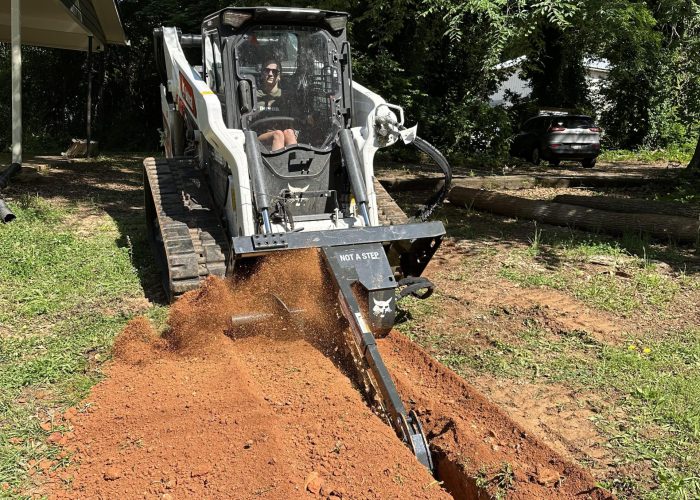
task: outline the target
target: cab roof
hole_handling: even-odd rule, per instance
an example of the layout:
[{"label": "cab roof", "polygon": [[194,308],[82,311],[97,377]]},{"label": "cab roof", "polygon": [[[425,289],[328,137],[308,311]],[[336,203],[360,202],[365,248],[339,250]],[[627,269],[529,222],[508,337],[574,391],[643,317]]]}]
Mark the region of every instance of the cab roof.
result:
[{"label": "cab roof", "polygon": [[305,25],[320,26],[335,32],[340,32],[345,29],[349,15],[345,12],[306,8],[286,7],[228,7],[206,17],[202,25],[203,29],[221,28],[225,27],[236,30],[250,24],[289,23]]}]

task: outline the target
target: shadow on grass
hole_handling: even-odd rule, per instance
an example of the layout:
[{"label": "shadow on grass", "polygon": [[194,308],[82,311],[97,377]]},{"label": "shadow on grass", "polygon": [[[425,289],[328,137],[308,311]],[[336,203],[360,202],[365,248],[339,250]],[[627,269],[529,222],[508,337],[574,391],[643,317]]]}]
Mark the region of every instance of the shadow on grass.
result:
[{"label": "shadow on grass", "polygon": [[[530,220],[511,218],[458,207],[448,203],[435,213],[434,219],[440,220],[445,224],[447,235],[458,240],[470,241],[486,246],[498,244],[502,248],[521,249],[525,246],[538,245],[538,261],[550,269],[555,269],[562,263],[557,248],[570,248],[575,246],[616,247],[628,254],[646,261],[656,261],[666,263],[675,273],[696,274],[700,273],[700,254],[697,245],[654,239],[645,234],[633,231],[617,236],[540,223]],[[411,216],[428,195],[424,192],[396,192],[392,194],[400,205]]]},{"label": "shadow on grass", "polygon": [[22,196],[39,196],[44,199],[59,201],[75,208],[76,212],[74,217],[85,218],[103,211],[113,219],[120,233],[115,243],[120,247],[129,249],[133,266],[137,269],[140,282],[147,300],[162,305],[168,304],[161,286],[159,273],[146,236],[142,173],[142,159],[149,154],[131,154],[127,155],[101,156],[90,160],[69,160],[55,156],[31,156],[22,163],[26,168],[18,175],[4,192],[10,204]]}]

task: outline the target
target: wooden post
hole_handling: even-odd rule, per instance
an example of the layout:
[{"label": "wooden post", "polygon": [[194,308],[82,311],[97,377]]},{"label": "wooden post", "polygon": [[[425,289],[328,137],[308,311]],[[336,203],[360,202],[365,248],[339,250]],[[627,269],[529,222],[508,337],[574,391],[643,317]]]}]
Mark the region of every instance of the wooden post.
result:
[{"label": "wooden post", "polygon": [[91,143],[91,128],[92,106],[92,48],[93,36],[88,36],[88,49],[87,62],[88,80],[87,103],[87,110],[86,125],[87,129],[86,134],[87,135],[86,140],[87,141],[86,148],[86,158],[91,158],[91,153],[90,149]]}]

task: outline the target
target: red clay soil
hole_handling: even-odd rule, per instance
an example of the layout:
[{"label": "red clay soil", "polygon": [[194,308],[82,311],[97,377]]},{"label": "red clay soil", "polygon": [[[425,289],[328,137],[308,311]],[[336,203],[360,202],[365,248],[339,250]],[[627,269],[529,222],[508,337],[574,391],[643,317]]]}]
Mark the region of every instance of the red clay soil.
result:
[{"label": "red clay soil", "polygon": [[378,340],[380,351],[404,400],[411,400],[421,419],[433,453],[437,456],[438,473],[446,488],[457,498],[477,498],[479,488],[494,496],[499,493],[513,499],[568,498],[587,498],[600,499],[611,498],[610,494],[595,486],[596,481],[588,472],[561,457],[521,427],[453,372],[433,359],[422,349],[398,332],[392,331],[388,337]]},{"label": "red clay soil", "polygon": [[[372,412],[343,368],[342,323],[316,251],[280,253],[257,268],[254,279],[232,283],[214,279],[178,300],[171,309],[168,332],[160,338],[144,318],[133,320],[115,341],[114,360],[106,370],[107,378],[95,387],[79,412],[69,411],[74,433],[63,440],[74,455],[69,469],[51,472],[45,485],[51,498],[78,498],[447,498],[451,497],[397,438],[392,428]],[[452,373],[396,332],[379,343],[404,401],[421,413],[446,488],[457,498],[481,498],[504,493],[513,498],[604,498],[590,475],[558,457]],[[231,328],[230,315],[267,311],[276,318],[260,328]],[[307,312],[292,320],[280,318],[278,298],[293,310],[302,309]]]},{"label": "red clay soil", "polygon": [[[133,320],[115,342],[115,360],[106,371],[108,377],[94,388],[88,400],[90,409],[71,418],[74,433],[67,446],[75,452],[73,468],[54,474],[55,481],[48,484],[53,498],[325,498],[450,498],[388,426],[369,409],[349,378],[333,364],[336,344],[331,337],[340,334],[335,308],[322,308],[325,290],[316,252],[287,256],[260,268],[254,283],[244,283],[246,293],[232,294],[230,284],[217,279],[180,299],[171,309],[168,343],[161,341],[145,319]],[[232,313],[261,310],[259,302],[270,302],[269,293],[276,293],[292,308],[308,306],[303,325],[280,323],[254,332],[230,331],[228,319]],[[240,296],[250,299],[242,304]]]}]

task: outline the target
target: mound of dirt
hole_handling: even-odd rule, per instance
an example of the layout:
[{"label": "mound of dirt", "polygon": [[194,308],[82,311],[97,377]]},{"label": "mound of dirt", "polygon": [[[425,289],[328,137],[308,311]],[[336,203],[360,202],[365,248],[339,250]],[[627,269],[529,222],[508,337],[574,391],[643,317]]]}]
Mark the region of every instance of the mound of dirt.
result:
[{"label": "mound of dirt", "polygon": [[[116,340],[114,361],[107,370],[108,377],[94,388],[87,402],[91,411],[77,414],[72,420],[73,434],[67,445],[75,451],[73,467],[50,478],[51,497],[58,498],[376,498],[450,498],[387,424],[371,412],[349,378],[335,365],[341,324],[316,251],[286,253],[261,263],[252,280],[244,278],[235,283],[211,278],[198,290],[186,294],[172,307],[165,340],[158,340],[146,319],[133,320]],[[230,316],[262,311],[279,313],[279,303],[297,313],[292,321],[275,316],[257,329],[231,327]]]},{"label": "mound of dirt", "polygon": [[[74,452],[71,468],[50,473],[47,485],[53,498],[436,498],[477,498],[505,493],[514,498],[602,498],[592,478],[542,445],[452,373],[395,331],[379,344],[402,397],[421,413],[438,465],[439,482],[416,459],[387,423],[371,411],[344,368],[343,330],[348,326],[340,317],[318,251],[285,252],[262,261],[254,271],[234,282],[210,278],[201,288],[185,295],[172,307],[165,337],[159,340],[146,318],[132,320],[115,342],[115,356],[104,381],[94,387],[81,412],[72,417],[73,432],[65,445]],[[266,320],[254,328],[230,319],[265,313]]]},{"label": "mound of dirt", "polygon": [[150,361],[156,356],[163,352],[169,346],[164,339],[160,338],[148,319],[144,317],[136,317],[130,321],[121,333],[116,337],[113,347],[113,356],[120,362],[129,365],[140,365]]},{"label": "mound of dirt", "polygon": [[612,498],[609,493],[597,487],[595,479],[580,467],[564,459],[521,427],[453,372],[430,357],[426,352],[397,331],[393,331],[386,338],[378,340],[380,350],[404,399],[413,401],[417,412],[421,416],[431,449],[436,457],[439,478],[444,480],[446,488],[458,498],[477,498],[480,488],[495,496],[507,494],[507,498],[520,499],[545,498],[578,498],[607,499]]},{"label": "mound of dirt", "polygon": [[[209,279],[197,290],[185,294],[171,309],[168,323],[170,327],[166,337],[173,350],[185,355],[209,355],[221,352],[222,343],[228,343],[222,333],[234,339],[253,335],[280,338],[314,337],[318,344],[333,344],[325,341],[333,329],[337,329],[338,318],[328,277],[322,267],[320,251],[313,249],[277,253],[261,258],[254,268],[248,269],[233,281]],[[264,316],[264,320],[249,324],[239,323],[232,325],[231,317],[250,317],[255,315]]]}]

